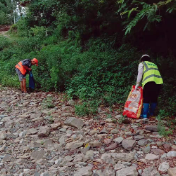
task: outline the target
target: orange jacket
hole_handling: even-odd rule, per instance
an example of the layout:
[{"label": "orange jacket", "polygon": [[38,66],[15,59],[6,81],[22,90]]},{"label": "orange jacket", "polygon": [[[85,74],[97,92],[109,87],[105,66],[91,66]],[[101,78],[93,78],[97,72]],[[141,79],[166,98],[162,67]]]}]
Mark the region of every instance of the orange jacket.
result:
[{"label": "orange jacket", "polygon": [[23,67],[21,60],[15,67],[20,70],[20,72],[24,75],[25,75],[27,71],[24,66]]}]

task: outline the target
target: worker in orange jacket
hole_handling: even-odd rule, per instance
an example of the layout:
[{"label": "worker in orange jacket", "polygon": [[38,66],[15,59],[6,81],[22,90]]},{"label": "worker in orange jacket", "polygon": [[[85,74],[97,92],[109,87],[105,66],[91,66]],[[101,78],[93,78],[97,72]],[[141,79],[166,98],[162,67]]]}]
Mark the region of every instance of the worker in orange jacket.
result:
[{"label": "worker in orange jacket", "polygon": [[15,67],[16,67],[16,72],[18,75],[20,83],[20,85],[22,93],[27,93],[26,84],[26,74],[30,73],[28,72],[32,70],[31,67],[33,65],[37,65],[38,67],[38,60],[35,58],[31,59],[33,60],[27,59],[23,60],[18,63]]}]

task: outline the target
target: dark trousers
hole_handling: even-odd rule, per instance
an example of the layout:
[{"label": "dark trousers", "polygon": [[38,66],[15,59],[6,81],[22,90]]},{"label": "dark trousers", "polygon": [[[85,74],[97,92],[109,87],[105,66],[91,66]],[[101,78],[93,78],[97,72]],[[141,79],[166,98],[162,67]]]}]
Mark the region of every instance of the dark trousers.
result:
[{"label": "dark trousers", "polygon": [[157,103],[157,100],[162,87],[162,86],[161,84],[157,84],[154,82],[149,82],[145,84],[143,91],[143,103]]}]

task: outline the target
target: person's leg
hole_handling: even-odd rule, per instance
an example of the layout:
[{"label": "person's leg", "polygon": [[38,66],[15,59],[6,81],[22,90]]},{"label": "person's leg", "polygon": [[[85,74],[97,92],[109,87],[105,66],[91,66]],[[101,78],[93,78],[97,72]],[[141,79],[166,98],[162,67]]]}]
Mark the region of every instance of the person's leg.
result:
[{"label": "person's leg", "polygon": [[26,78],[23,78],[22,82],[23,88],[23,92],[26,93],[27,93],[26,84]]},{"label": "person's leg", "polygon": [[150,116],[153,116],[154,114],[154,112],[157,106],[157,102],[159,94],[161,89],[161,85],[157,84],[155,84],[153,90],[153,91],[150,107]]},{"label": "person's leg", "polygon": [[151,99],[150,92],[151,88],[150,83],[148,83],[144,86],[143,93],[143,108],[141,117],[143,118],[147,118],[148,116],[149,107],[150,99]]},{"label": "person's leg", "polygon": [[24,89],[23,91],[23,83],[22,79],[23,81],[23,76],[20,71],[16,68],[16,72],[18,76],[20,83],[20,87],[23,94]]},{"label": "person's leg", "polygon": [[24,92],[23,86],[23,82],[21,81],[20,80],[20,85],[22,93]]}]

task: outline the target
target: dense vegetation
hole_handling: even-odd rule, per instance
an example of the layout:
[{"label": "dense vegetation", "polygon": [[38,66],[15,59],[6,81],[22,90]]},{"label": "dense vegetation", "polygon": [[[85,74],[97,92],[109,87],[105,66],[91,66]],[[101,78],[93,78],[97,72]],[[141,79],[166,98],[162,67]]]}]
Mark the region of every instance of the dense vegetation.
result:
[{"label": "dense vegetation", "polygon": [[15,75],[14,65],[20,60],[35,57],[39,59],[39,67],[33,67],[37,88],[45,90],[66,91],[70,97],[83,99],[83,104],[75,107],[79,115],[93,113],[97,110],[97,106],[101,104],[110,105],[124,103],[132,85],[136,83],[137,69],[140,56],[144,53],[149,53],[159,68],[164,79],[164,87],[160,99],[160,113],[166,115],[175,115],[176,99],[176,52],[174,47],[176,39],[176,27],[174,24],[176,16],[176,2],[173,0],[161,1],[146,0],[141,2],[130,0],[61,0],[30,0],[28,6],[28,13],[16,24],[11,27],[11,32],[14,37],[8,38],[0,37],[0,62],[1,66],[0,75],[0,83],[4,85],[13,86],[18,86],[18,79]]}]

